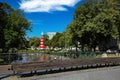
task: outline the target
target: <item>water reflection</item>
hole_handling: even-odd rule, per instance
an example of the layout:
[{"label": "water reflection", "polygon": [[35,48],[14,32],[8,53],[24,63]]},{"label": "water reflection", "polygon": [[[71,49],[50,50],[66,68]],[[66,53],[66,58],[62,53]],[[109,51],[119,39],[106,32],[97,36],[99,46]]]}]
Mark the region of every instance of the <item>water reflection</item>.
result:
[{"label": "water reflection", "polygon": [[29,59],[27,55],[23,55],[22,58],[21,62],[29,62]]},{"label": "water reflection", "polygon": [[21,63],[32,62],[36,62],[40,61],[41,62],[48,61],[56,59],[63,59],[61,60],[66,59],[70,59],[68,58],[63,57],[65,56],[61,56],[51,55],[43,53],[25,53],[27,54],[23,53],[25,54],[22,53],[22,59],[20,60],[13,61],[16,63]]}]

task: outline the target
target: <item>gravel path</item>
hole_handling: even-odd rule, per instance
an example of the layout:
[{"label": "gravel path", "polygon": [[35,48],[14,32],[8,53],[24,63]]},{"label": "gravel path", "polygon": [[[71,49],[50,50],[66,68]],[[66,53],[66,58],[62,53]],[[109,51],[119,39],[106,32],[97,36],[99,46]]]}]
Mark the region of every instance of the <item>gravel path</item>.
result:
[{"label": "gravel path", "polygon": [[81,70],[75,71],[65,72],[53,74],[42,75],[29,77],[19,77],[15,76],[9,77],[5,79],[2,80],[120,80],[120,66],[115,66],[117,67],[111,67],[101,68],[93,69]]}]

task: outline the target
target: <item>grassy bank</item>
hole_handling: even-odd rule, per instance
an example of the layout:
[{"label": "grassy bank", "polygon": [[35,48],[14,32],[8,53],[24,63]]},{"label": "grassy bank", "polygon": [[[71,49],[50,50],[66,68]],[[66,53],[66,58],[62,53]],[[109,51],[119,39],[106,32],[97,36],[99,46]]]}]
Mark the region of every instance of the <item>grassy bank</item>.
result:
[{"label": "grassy bank", "polygon": [[0,58],[0,62],[1,64],[4,60]]},{"label": "grassy bank", "polygon": [[101,58],[102,57],[102,53],[100,52],[82,52],[68,51],[63,50],[61,51],[49,51],[45,53],[53,55],[63,56],[71,58],[78,58],[82,59],[89,58]]},{"label": "grassy bank", "polygon": [[67,57],[72,58],[78,58],[82,59],[87,58],[98,58],[102,57],[102,53],[98,52],[78,52],[74,51],[62,50],[18,50],[18,53],[28,53],[26,54],[33,53],[42,53],[40,52],[44,53],[43,52],[50,55],[54,55]]}]

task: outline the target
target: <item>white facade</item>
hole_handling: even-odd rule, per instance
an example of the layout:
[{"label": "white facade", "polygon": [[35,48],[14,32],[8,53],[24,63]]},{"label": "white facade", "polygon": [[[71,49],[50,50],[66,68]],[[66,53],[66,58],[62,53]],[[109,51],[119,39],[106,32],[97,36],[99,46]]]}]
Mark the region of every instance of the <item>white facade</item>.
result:
[{"label": "white facade", "polygon": [[56,32],[48,32],[47,34],[49,37],[49,39],[52,39],[55,34],[56,36]]}]

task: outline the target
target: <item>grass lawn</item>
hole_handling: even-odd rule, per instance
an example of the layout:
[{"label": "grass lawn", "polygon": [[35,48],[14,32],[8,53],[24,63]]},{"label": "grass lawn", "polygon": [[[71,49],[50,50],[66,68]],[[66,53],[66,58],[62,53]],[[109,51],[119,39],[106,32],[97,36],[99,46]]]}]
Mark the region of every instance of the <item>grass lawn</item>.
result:
[{"label": "grass lawn", "polygon": [[120,54],[107,54],[108,57],[120,57]]},{"label": "grass lawn", "polygon": [[1,59],[0,58],[0,62],[3,62],[5,60]]}]

